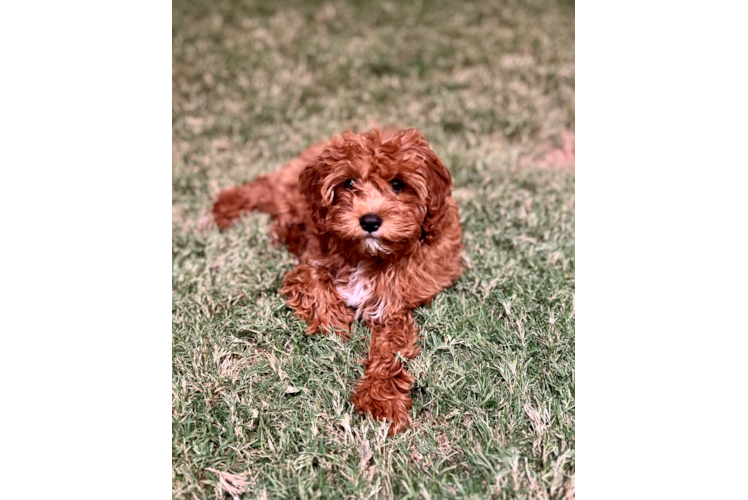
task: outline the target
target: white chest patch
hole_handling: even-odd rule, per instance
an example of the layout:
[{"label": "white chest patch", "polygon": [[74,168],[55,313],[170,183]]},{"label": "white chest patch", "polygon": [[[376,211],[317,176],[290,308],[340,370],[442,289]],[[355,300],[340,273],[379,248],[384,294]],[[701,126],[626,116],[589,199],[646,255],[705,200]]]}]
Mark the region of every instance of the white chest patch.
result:
[{"label": "white chest patch", "polygon": [[362,265],[353,269],[346,279],[340,281],[336,286],[338,292],[345,302],[347,306],[357,309],[356,314],[356,319],[362,316],[365,318],[376,319],[381,316],[384,305],[382,301],[374,297],[374,288],[373,279],[368,275],[370,270],[367,266]]},{"label": "white chest patch", "polygon": [[368,269],[364,266],[359,266],[350,273],[347,281],[342,281],[337,284],[337,290],[346,303],[348,307],[358,308],[366,302],[370,297],[373,289],[371,279],[364,275]]}]

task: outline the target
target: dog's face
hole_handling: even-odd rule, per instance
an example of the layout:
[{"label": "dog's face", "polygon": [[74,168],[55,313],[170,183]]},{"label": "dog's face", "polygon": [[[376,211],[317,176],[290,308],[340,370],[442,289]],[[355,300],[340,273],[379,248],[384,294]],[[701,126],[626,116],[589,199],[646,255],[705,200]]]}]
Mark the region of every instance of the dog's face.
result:
[{"label": "dog's face", "polygon": [[450,196],[451,176],[420,134],[414,129],[403,130],[385,138],[377,129],[362,135],[347,133],[333,138],[323,154],[306,167],[300,177],[300,186],[309,204],[318,230],[334,237],[348,251],[371,257],[395,257],[406,252],[420,240],[432,238],[438,234],[442,207],[446,199]]}]

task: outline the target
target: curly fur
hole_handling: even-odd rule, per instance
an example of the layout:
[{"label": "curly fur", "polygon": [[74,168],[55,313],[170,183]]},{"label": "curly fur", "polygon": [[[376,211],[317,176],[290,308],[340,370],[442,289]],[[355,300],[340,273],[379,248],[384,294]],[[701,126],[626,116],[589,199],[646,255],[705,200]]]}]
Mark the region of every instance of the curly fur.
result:
[{"label": "curly fur", "polygon": [[[363,378],[355,387],[352,401],[359,412],[392,422],[390,435],[413,424],[408,414],[412,404],[409,395],[413,379],[402,362],[418,355],[418,331],[410,312],[418,306],[429,303],[437,293],[459,277],[461,270],[460,250],[462,233],[457,206],[451,195],[451,175],[417,130],[407,129],[392,133],[375,129],[364,134],[345,133],[309,148],[279,171],[256,179],[242,186],[221,191],[213,208],[214,219],[219,228],[228,228],[244,212],[257,210],[269,213],[273,220],[272,231],[275,241],[286,245],[299,259],[299,265],[285,276],[281,293],[287,297],[286,304],[308,325],[307,333],[337,332],[348,339],[352,322],[359,318],[365,322],[373,332]],[[381,226],[374,232],[365,232],[359,220],[366,214],[377,214],[381,219]]]}]

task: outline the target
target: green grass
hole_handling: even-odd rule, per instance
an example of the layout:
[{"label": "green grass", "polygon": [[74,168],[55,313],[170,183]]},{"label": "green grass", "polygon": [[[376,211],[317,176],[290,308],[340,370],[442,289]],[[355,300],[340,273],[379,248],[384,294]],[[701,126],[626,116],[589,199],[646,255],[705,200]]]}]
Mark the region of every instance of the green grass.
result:
[{"label": "green grass", "polygon": [[[216,471],[242,475],[245,498],[573,498],[575,466],[574,283],[574,174],[568,169],[540,167],[540,158],[574,127],[574,10],[567,2],[487,3],[445,2],[237,2],[175,3],[173,12],[173,495],[179,498],[229,497]],[[199,231],[199,220],[218,189],[276,169],[310,144],[348,129],[366,131],[374,121],[419,128],[453,174],[464,231],[466,270],[460,281],[414,314],[421,330],[422,353],[409,365],[416,379],[412,431],[387,439],[385,425],[357,415],[349,401],[350,388],[363,371],[359,362],[368,342],[368,329],[358,324],[348,344],[333,336],[308,337],[278,294],[283,275],[294,266],[293,256],[271,245],[268,215],[251,214],[229,232]]]}]

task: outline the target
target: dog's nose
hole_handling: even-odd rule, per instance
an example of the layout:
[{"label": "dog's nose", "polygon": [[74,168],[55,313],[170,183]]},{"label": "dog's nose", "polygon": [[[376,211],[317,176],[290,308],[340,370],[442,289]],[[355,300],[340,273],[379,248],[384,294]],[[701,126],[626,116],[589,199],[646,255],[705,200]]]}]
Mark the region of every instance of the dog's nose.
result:
[{"label": "dog's nose", "polygon": [[370,213],[365,215],[360,218],[360,224],[363,229],[368,232],[371,233],[377,230],[382,224],[382,220],[379,216],[375,214]]}]

